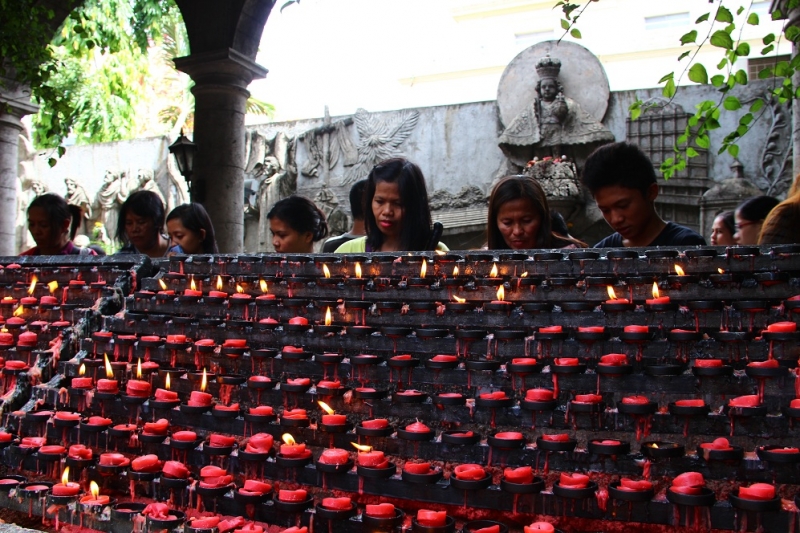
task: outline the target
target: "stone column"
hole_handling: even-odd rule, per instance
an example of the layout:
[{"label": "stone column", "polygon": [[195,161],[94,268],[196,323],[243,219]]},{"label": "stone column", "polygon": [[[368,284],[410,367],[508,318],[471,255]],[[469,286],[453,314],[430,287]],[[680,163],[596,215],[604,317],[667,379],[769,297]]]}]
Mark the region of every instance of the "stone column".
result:
[{"label": "stone column", "polygon": [[244,244],[244,204],[245,127],[246,102],[250,95],[246,88],[253,79],[266,77],[267,70],[243,55],[231,49],[197,54],[175,59],[176,68],[190,75],[195,84],[192,90],[195,97],[195,111],[193,140],[197,145],[191,188],[192,200],[204,204],[213,222],[220,253],[242,253]]},{"label": "stone column", "polygon": [[0,77],[0,112],[0,256],[12,256],[20,253],[16,248],[17,189],[19,162],[19,137],[24,127],[20,120],[23,116],[37,112],[38,107],[30,103],[30,89],[8,78]]}]

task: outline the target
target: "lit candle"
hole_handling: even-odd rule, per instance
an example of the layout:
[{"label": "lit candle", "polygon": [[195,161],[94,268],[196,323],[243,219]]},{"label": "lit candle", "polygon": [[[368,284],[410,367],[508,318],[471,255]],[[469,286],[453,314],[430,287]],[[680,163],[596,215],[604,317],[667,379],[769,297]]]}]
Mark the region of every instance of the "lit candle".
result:
[{"label": "lit candle", "polygon": [[92,481],[90,484],[90,495],[85,496],[80,499],[80,503],[85,505],[94,506],[101,506],[108,505],[110,501],[110,497],[106,495],[99,495],[99,487],[96,482]]},{"label": "lit candle", "polygon": [[52,496],[77,496],[80,491],[80,487],[79,483],[69,481],[69,468],[67,465],[61,477],[61,483],[57,484],[52,487]]},{"label": "lit candle", "polygon": [[626,299],[617,297],[614,290],[612,286],[608,285],[607,288],[607,292],[610,299],[605,302],[608,304],[628,304],[630,300]]},{"label": "lit candle", "polygon": [[208,296],[214,298],[223,298],[223,299],[228,297],[228,293],[222,290],[224,286],[222,279],[218,274],[216,284],[216,290],[209,291]]},{"label": "lit candle", "polygon": [[43,296],[40,300],[40,304],[47,305],[58,305],[58,299],[54,295],[55,291],[57,290],[59,286],[57,281],[54,280],[48,283],[48,287],[50,294],[49,296]]},{"label": "lit candle", "polygon": [[73,377],[71,381],[71,387],[75,389],[90,389],[93,385],[91,377],[84,377],[86,372],[85,364],[82,363],[79,368],[79,372],[78,373],[80,377]]},{"label": "lit candle", "polygon": [[653,298],[646,300],[646,305],[662,305],[670,303],[670,296],[660,296],[658,286],[656,282],[653,282],[652,290],[652,294]]},{"label": "lit candle", "polygon": [[119,391],[118,386],[118,381],[114,377],[113,370],[106,353],[104,356],[104,362],[107,379],[99,379],[97,383],[97,388],[98,392],[115,394]]},{"label": "lit candle", "polygon": [[268,293],[268,284],[264,279],[260,279],[259,282],[260,288],[263,294],[259,296],[258,295],[257,300],[274,300],[276,295]]},{"label": "lit candle", "polygon": [[236,288],[236,293],[232,295],[233,300],[234,299],[241,300],[249,300],[253,297],[251,295],[244,293],[244,289],[241,285],[237,283]]},{"label": "lit candle", "polygon": [[496,297],[497,299],[491,302],[492,304],[507,305],[512,305],[512,302],[505,301],[505,293],[504,288],[502,285],[497,288]]},{"label": "lit candle", "polygon": [[388,463],[385,458],[384,452],[375,450],[371,446],[356,444],[358,443],[350,443],[359,451],[357,456],[358,464],[361,466],[371,468],[384,468],[388,467]]},{"label": "lit candle", "polygon": [[190,281],[190,289],[184,289],[183,295],[191,297],[202,297],[202,291],[197,290],[197,287],[193,275]]},{"label": "lit candle", "polygon": [[38,299],[33,296],[38,279],[35,274],[32,277],[31,283],[27,291],[29,296],[20,299],[20,305],[35,305],[39,303]]},{"label": "lit candle", "polygon": [[307,456],[310,454],[310,450],[307,450],[305,444],[296,442],[291,434],[286,433],[281,436],[284,443],[280,445],[280,454],[285,457],[292,458],[297,458]]},{"label": "lit candle", "polygon": [[159,285],[161,289],[158,293],[159,295],[166,296],[170,296],[175,294],[174,290],[168,290],[168,286],[161,277],[158,281]]}]

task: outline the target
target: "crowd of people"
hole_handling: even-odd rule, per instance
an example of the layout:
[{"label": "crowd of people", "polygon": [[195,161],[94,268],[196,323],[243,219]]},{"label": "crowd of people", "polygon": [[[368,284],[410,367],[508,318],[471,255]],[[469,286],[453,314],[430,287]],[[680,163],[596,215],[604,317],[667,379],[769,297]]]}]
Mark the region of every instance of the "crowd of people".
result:
[{"label": "crowd of people", "polygon": [[[377,164],[365,179],[354,184],[349,193],[353,224],[350,232],[328,239],[321,247],[321,251],[335,253],[449,250],[440,240],[442,227],[432,222],[424,175],[417,165],[403,158],[392,158]],[[704,237],[691,229],[663,219],[657,214],[655,203],[659,190],[656,174],[650,159],[636,145],[621,142],[602,145],[587,158],[581,178],[613,233],[593,246],[599,248],[610,247],[687,246],[707,244]],[[212,221],[202,205],[194,203],[180,205],[165,216],[165,207],[157,193],[143,190],[131,194],[121,207],[115,236],[121,247],[118,253],[136,253],[159,259],[174,254],[212,254],[218,252]],[[550,209],[545,192],[537,181],[527,176],[515,175],[502,178],[494,186],[489,199],[485,247],[489,249],[586,248],[588,244],[569,234],[569,227],[558,213]],[[735,210],[721,213],[714,219],[709,242],[713,245],[784,244],[798,242],[795,223],[800,217],[800,187],[797,180],[784,202],[768,196],[759,196],[745,200]],[[36,245],[20,255],[95,255],[104,253],[100,247],[79,247],[74,244],[78,216],[61,196],[50,192],[36,197],[27,209],[28,227]],[[312,253],[316,244],[327,237],[329,230],[325,215],[311,200],[297,194],[275,202],[268,214],[273,247],[278,253]]]}]

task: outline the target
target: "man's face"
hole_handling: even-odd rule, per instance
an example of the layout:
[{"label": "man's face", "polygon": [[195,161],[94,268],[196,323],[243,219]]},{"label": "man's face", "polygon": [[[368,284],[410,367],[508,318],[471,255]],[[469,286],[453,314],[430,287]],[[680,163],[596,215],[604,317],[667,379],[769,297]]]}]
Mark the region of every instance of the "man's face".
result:
[{"label": "man's face", "polygon": [[608,224],[623,237],[624,241],[637,243],[628,245],[638,245],[637,237],[645,231],[655,212],[653,203],[658,193],[658,188],[657,184],[651,184],[645,195],[639,190],[616,185],[603,187],[594,193],[594,197],[598,207]]},{"label": "man's face", "polygon": [[540,88],[542,99],[549,102],[554,100],[558,93],[558,85],[556,80],[552,79],[542,79]]}]

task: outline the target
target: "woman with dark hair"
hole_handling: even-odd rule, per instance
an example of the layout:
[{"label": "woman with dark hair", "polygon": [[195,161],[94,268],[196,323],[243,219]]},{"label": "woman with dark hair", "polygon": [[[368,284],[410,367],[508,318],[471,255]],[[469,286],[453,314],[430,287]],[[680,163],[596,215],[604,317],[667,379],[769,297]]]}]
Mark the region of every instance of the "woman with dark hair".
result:
[{"label": "woman with dark hair", "polygon": [[734,235],[737,244],[742,245],[754,245],[758,244],[763,223],[769,214],[778,204],[779,200],[769,196],[758,196],[746,200],[739,205],[735,211],[735,227],[736,231]]},{"label": "woman with dark hair", "polygon": [[309,253],[313,252],[314,243],[328,236],[328,227],[325,215],[312,201],[302,196],[292,195],[275,203],[267,215],[273,237],[272,243],[275,251],[282,253]]},{"label": "woman with dark hair", "polygon": [[492,250],[499,249],[569,248],[586,247],[586,244],[571,237],[555,233],[552,229],[552,218],[544,190],[533,178],[520,175],[503,177],[495,186],[490,196],[487,226],[487,247]]},{"label": "woman with dark hair", "polygon": [[357,238],[341,245],[336,251],[338,253],[404,251],[421,251],[435,248],[442,251],[449,250],[442,242],[432,243],[433,232],[425,180],[421,170],[417,165],[402,158],[392,158],[384,161],[375,166],[368,176],[364,200],[364,209],[366,237]]},{"label": "woman with dark hair", "polygon": [[116,236],[116,240],[124,245],[118,253],[123,254],[128,253],[143,254],[153,258],[161,258],[166,256],[169,248],[169,241],[163,233],[165,211],[163,203],[156,193],[149,191],[138,191],[131,194],[121,207],[119,214]]},{"label": "woman with dark hair", "polygon": [[197,203],[179,205],[171,211],[166,219],[167,230],[171,240],[172,246],[169,251],[173,253],[198,254],[202,253],[209,254],[219,254],[215,236],[213,225],[207,212],[201,204]]},{"label": "woman with dark hair", "polygon": [[724,211],[716,216],[712,224],[712,230],[710,238],[710,244],[714,246],[722,246],[735,245],[736,241],[733,237],[736,231],[735,224],[735,217],[733,211]]},{"label": "woman with dark hair", "polygon": [[75,247],[70,237],[71,224],[73,215],[70,207],[62,197],[56,194],[46,193],[33,199],[27,211],[28,228],[37,245],[33,248],[23,252],[19,255],[27,256],[50,255],[96,255],[92,249]]},{"label": "woman with dark hair", "polygon": [[788,192],[786,200],[777,205],[764,220],[759,237],[759,244],[794,244],[800,242],[800,173],[795,179],[792,186]]}]

